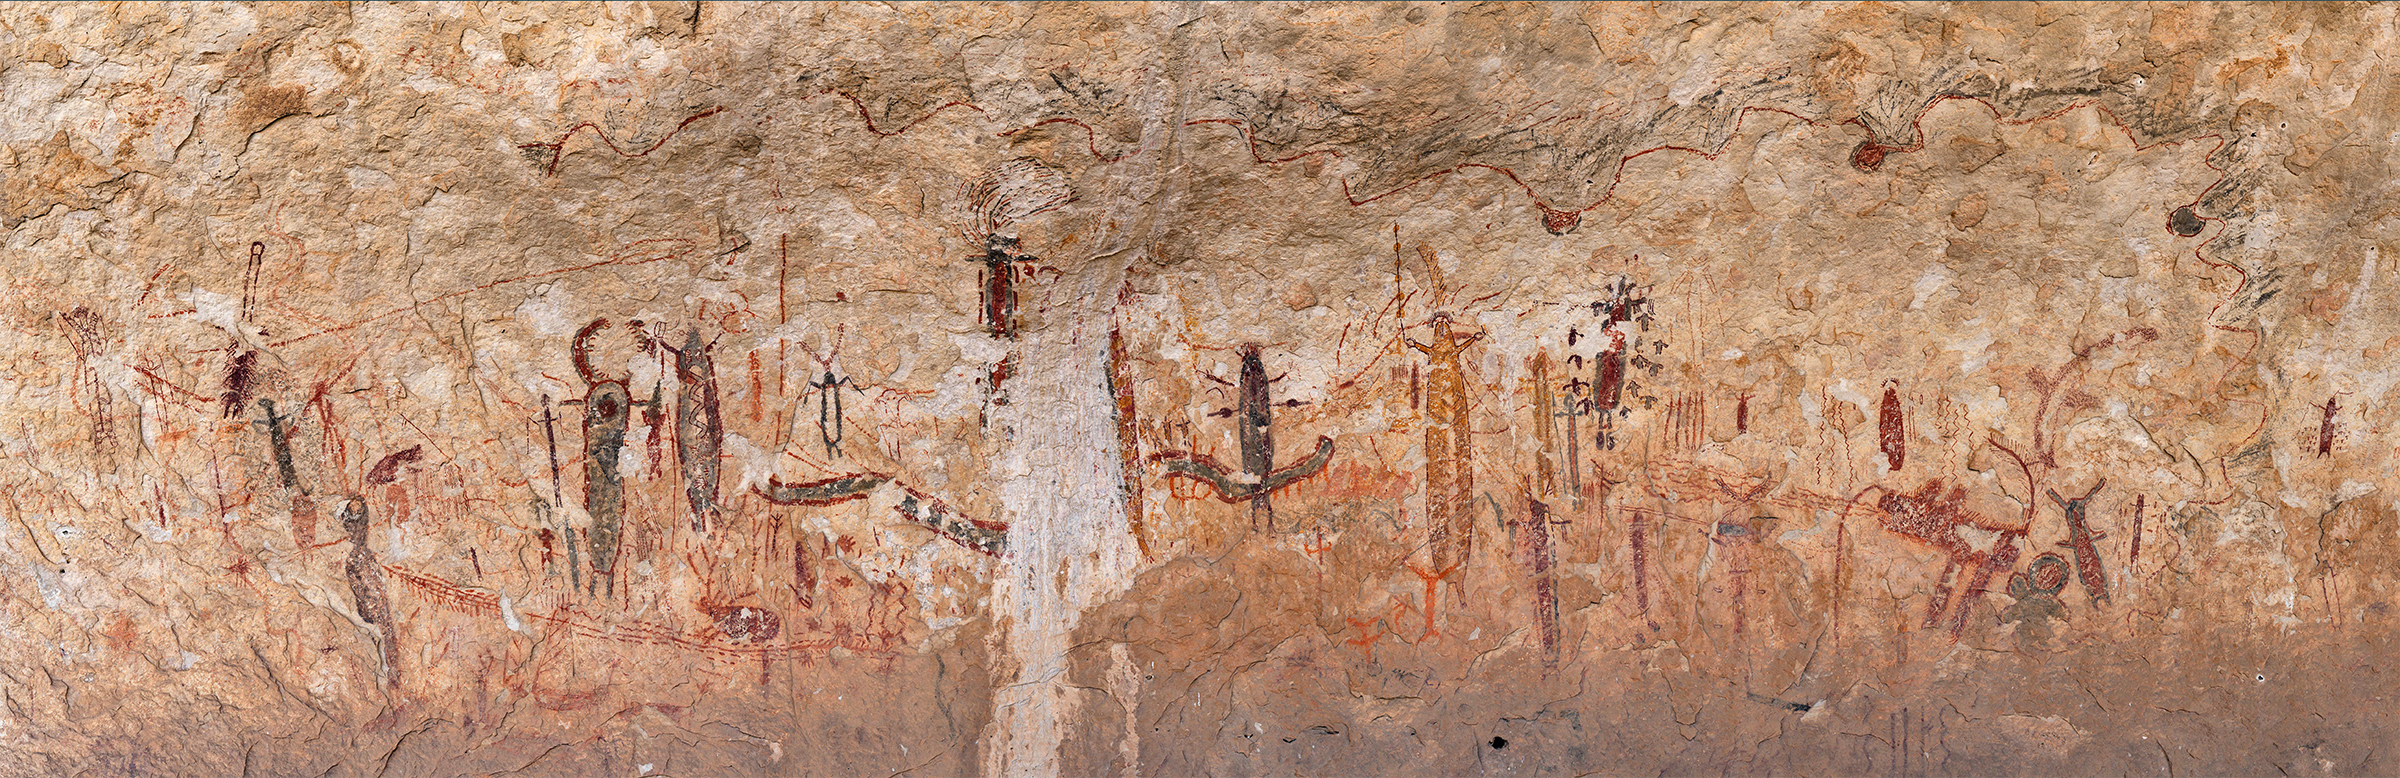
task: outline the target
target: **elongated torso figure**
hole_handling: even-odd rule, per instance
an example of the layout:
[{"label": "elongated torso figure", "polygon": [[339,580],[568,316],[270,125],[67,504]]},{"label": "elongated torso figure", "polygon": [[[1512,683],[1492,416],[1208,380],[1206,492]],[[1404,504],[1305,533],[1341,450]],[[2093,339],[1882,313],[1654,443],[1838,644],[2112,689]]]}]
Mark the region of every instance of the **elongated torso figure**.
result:
[{"label": "elongated torso figure", "polygon": [[1473,525],[1469,508],[1473,492],[1471,433],[1465,420],[1468,409],[1465,380],[1459,359],[1466,348],[1482,338],[1483,333],[1463,334],[1455,332],[1447,314],[1436,314],[1432,321],[1433,335],[1431,344],[1408,340],[1409,346],[1427,355],[1429,365],[1424,390],[1426,501],[1428,516],[1428,539],[1433,567],[1454,583],[1462,580],[1460,569],[1472,553]]},{"label": "elongated torso figure", "polygon": [[608,319],[596,319],[577,334],[572,351],[576,368],[588,387],[583,401],[585,508],[592,521],[589,537],[594,587],[604,580],[613,594],[613,568],[623,524],[623,488],[618,469],[629,421],[630,399],[625,380],[600,375],[590,363],[589,338],[609,325]]},{"label": "elongated torso figure", "polygon": [[679,385],[676,431],[677,451],[695,531],[705,534],[710,531],[717,512],[721,465],[718,458],[722,434],[722,426],[712,356],[707,352],[712,344],[704,343],[696,329],[688,331],[684,346],[673,351]]},{"label": "elongated torso figure", "polygon": [[379,628],[385,683],[394,686],[398,685],[396,630],[380,564],[370,547],[368,538],[369,518],[367,506],[362,496],[350,495],[338,511],[338,517],[353,547],[343,569],[354,599],[354,605],[361,619]]}]

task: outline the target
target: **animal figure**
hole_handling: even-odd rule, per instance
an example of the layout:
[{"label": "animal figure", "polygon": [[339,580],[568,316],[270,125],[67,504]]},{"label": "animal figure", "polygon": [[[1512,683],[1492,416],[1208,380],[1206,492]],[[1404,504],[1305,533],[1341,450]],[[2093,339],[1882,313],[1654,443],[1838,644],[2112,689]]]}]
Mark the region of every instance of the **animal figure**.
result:
[{"label": "animal figure", "polygon": [[1896,388],[1886,386],[1878,412],[1879,448],[1886,457],[1889,469],[1896,471],[1904,467],[1906,452],[1905,415]]},{"label": "animal figure", "polygon": [[2069,529],[2069,538],[2058,544],[2073,551],[2079,579],[2094,602],[2104,603],[2109,600],[2104,571],[2094,542],[2108,536],[2090,530],[2087,523],[2087,504],[2106,483],[2104,478],[2095,484],[2082,496],[2071,500],[2065,499],[2053,490],[2047,490],[2048,496],[2063,509]]},{"label": "animal figure", "polygon": [[[1946,612],[1951,616],[1951,631],[1954,637],[1963,631],[1967,614],[1997,571],[2012,568],[2020,551],[2015,540],[2023,534],[2023,529],[1992,525],[1989,520],[1965,508],[1965,489],[1953,486],[1944,491],[1941,480],[1928,480],[1916,493],[1887,492],[1878,500],[1883,526],[1896,533],[1939,549],[1949,558],[1928,607],[1925,624],[1928,628],[1938,623]],[[1964,525],[1998,534],[1986,550],[1980,549],[1959,529]],[[1959,569],[1974,568],[1974,574],[1955,604],[1951,601]]]}]

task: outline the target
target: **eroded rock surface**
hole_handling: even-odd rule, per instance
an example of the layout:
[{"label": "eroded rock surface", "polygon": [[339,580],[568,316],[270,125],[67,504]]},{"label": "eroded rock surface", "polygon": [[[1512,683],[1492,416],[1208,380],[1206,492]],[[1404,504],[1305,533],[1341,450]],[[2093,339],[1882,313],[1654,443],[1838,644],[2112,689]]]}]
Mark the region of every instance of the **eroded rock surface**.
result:
[{"label": "eroded rock surface", "polygon": [[0,254],[9,272],[0,379],[0,773],[168,775],[2377,774],[2395,771],[2389,677],[2400,537],[2389,433],[2400,366],[2392,5],[620,5],[20,5],[0,8]]}]

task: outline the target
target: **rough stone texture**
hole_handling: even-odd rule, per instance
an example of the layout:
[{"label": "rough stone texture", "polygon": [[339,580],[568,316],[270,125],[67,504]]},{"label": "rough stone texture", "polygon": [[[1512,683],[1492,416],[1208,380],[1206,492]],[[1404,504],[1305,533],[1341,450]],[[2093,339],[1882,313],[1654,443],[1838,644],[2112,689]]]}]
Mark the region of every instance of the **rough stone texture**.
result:
[{"label": "rough stone texture", "polygon": [[0,380],[0,775],[59,775],[2348,774],[2400,772],[2390,695],[2400,523],[2390,439],[2400,364],[2393,5],[429,5],[13,5],[0,8],[0,215],[8,279]]}]

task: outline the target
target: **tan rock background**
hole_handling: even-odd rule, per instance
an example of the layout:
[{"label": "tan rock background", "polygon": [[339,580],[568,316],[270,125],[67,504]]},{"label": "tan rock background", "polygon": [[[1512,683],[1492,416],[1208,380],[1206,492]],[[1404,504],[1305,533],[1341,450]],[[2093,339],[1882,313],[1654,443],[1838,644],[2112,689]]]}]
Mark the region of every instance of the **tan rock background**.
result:
[{"label": "tan rock background", "polygon": [[2400,361],[2395,7],[2384,5],[826,5],[18,5],[0,8],[0,216],[9,275],[0,394],[0,773],[15,775],[2385,774],[2396,771],[2391,682],[2400,521],[2389,452]]}]

